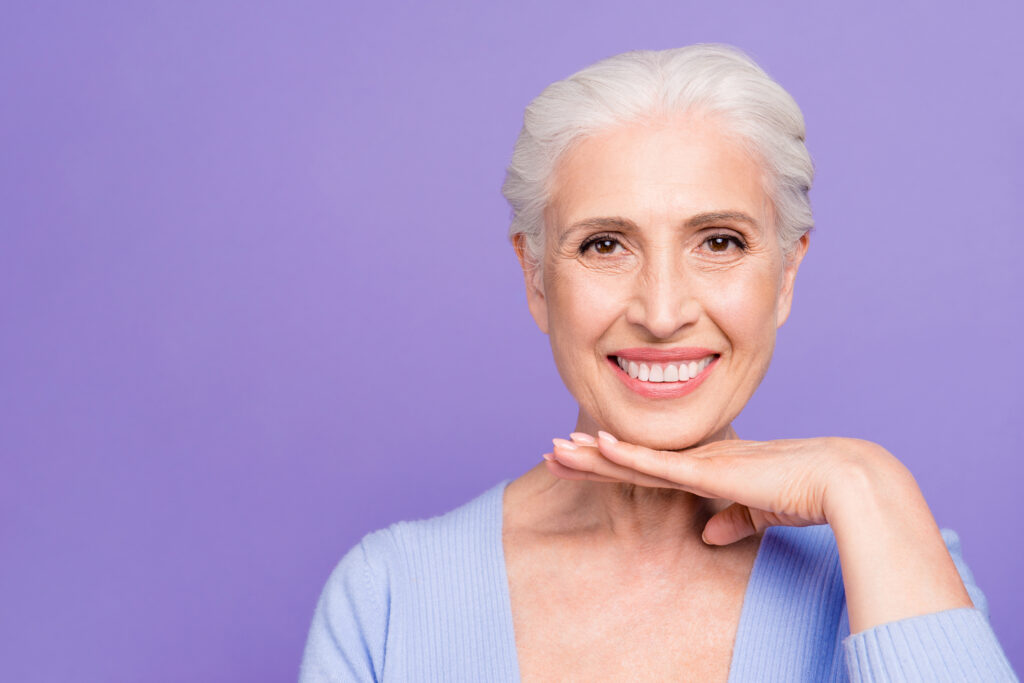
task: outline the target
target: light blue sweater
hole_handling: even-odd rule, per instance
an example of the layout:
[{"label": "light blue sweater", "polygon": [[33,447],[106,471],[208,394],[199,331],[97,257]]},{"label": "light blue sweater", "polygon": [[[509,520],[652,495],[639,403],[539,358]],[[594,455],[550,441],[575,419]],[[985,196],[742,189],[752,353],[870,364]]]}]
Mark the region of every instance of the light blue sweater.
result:
[{"label": "light blue sweater", "polygon": [[[427,520],[398,523],[368,535],[342,559],[329,578],[316,607],[302,663],[299,681],[519,681],[519,675],[502,542],[502,501],[506,480],[468,503],[444,515]],[[777,527],[766,530],[745,594],[730,670],[730,681],[1017,681],[988,622],[986,601],[962,559],[957,536],[948,530],[942,533],[976,607],[950,610],[887,624],[850,636],[838,554],[829,526],[799,528]]]}]

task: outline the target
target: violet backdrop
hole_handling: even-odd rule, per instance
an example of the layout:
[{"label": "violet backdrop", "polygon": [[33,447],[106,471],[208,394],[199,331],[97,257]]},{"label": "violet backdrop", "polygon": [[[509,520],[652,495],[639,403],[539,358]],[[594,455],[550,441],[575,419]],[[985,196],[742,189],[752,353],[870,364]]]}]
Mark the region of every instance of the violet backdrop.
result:
[{"label": "violet backdrop", "polygon": [[927,3],[547,2],[481,3],[137,3],[9,2],[0,25],[0,553],[0,679],[11,681],[293,681],[314,604],[331,567],[365,533],[398,520],[442,513],[536,464],[553,436],[565,436],[574,424],[574,406],[528,313],[517,263],[505,237],[509,214],[499,190],[524,107],[545,85],[599,58],[630,49],[721,41],[746,49],[797,98],[804,111],[818,175],[812,195],[817,224],[769,375],[736,426],[747,439],[846,434],[879,441],[914,470],[939,522],[960,532],[966,558],[990,600],[993,624],[1018,671],[1024,670],[1021,435],[1024,136],[1022,9],[1019,3],[981,3],[966,11]]}]

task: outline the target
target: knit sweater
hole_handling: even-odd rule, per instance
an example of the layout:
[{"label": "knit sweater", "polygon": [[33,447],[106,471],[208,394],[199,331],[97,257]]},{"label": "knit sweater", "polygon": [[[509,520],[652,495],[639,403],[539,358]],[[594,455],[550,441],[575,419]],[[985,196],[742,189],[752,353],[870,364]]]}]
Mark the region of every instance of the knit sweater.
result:
[{"label": "knit sweater", "polygon": [[[300,682],[341,681],[519,681],[519,674],[502,540],[504,481],[462,506],[432,519],[399,523],[367,535],[345,555],[328,579],[315,610],[301,666]],[[942,534],[975,606],[895,621],[850,636],[836,541],[828,526],[800,528],[774,527],[766,530],[749,579],[731,660],[729,681],[1017,681],[988,621],[986,601],[963,561],[957,536],[949,530]]]}]

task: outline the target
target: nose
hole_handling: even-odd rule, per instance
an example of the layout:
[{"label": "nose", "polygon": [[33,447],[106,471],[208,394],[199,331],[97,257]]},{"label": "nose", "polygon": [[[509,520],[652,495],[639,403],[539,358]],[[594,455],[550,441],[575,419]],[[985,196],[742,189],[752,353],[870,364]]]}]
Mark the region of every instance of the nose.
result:
[{"label": "nose", "polygon": [[682,259],[678,258],[678,254],[661,253],[646,261],[640,269],[633,283],[634,290],[626,312],[626,318],[629,323],[643,327],[654,339],[667,340],[676,337],[685,327],[696,322],[700,314],[700,304],[695,292],[694,283],[687,273]]}]

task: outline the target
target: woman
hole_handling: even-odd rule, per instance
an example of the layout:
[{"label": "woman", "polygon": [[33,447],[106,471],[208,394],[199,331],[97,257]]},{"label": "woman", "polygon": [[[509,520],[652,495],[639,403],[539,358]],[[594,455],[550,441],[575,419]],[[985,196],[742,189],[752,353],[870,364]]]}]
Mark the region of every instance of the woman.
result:
[{"label": "woman", "polygon": [[827,438],[757,442],[740,440],[731,425],[767,372],[778,328],[786,320],[812,222],[807,196],[813,176],[800,111],[788,94],[740,52],[721,46],[697,46],[661,52],[634,52],[604,60],[545,90],[528,108],[504,188],[513,210],[512,239],[524,273],[530,311],[549,340],[561,377],[580,405],[576,428],[536,468],[440,518],[391,526],[368,536],[344,558],[327,583],[313,621],[302,669],[302,680],[840,680],[844,679],[1015,680],[985,617],[983,598],[960,559],[955,535],[940,533],[912,476],[890,453],[866,440]]}]

